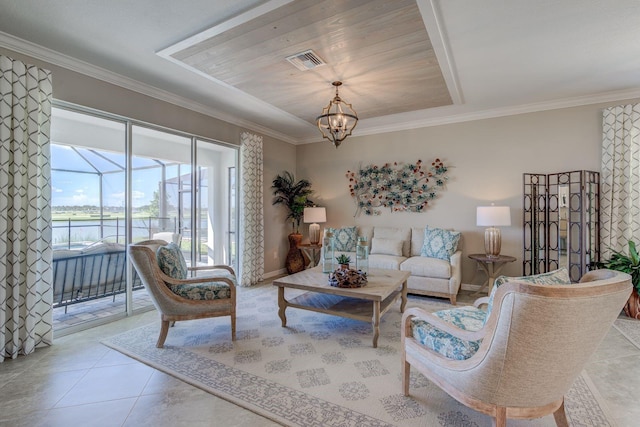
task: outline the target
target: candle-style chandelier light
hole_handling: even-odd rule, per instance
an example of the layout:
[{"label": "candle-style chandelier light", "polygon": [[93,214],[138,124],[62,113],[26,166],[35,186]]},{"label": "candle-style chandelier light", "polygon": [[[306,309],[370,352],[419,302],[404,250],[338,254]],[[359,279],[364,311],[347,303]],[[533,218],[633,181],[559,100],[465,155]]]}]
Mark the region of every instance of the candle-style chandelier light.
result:
[{"label": "candle-style chandelier light", "polygon": [[340,145],[342,141],[351,134],[358,121],[358,117],[351,104],[345,102],[339,97],[338,88],[343,84],[339,80],[332,83],[335,88],[335,96],[323,110],[322,114],[316,118],[318,127],[324,138],[328,139],[333,143],[336,148]]}]

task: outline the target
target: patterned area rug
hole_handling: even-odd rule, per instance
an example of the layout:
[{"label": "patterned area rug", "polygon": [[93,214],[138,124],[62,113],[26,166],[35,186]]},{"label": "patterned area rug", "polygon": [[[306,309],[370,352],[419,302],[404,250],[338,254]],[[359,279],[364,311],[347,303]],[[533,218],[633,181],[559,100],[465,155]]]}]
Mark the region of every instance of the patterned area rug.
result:
[{"label": "patterned area rug", "polygon": [[614,327],[619,331],[637,347],[640,349],[640,320],[636,320],[631,318],[625,317],[620,317],[614,322]]},{"label": "patterned area rug", "polygon": [[[370,324],[353,320],[290,308],[287,312],[288,327],[282,329],[277,312],[277,289],[270,285],[238,289],[237,341],[231,342],[229,318],[221,318],[179,322],[170,330],[164,349],[155,349],[159,328],[159,322],[126,332],[105,340],[104,344],[164,372],[286,426],[451,426],[462,427],[491,426],[491,419],[461,405],[417,372],[412,372],[410,397],[403,396],[401,387],[400,336],[401,316],[398,303],[382,318],[378,348],[372,348],[372,333]],[[566,410],[571,425],[604,427],[612,425],[605,406],[587,375],[583,372],[567,397]],[[422,297],[410,297],[407,307],[419,306],[434,311],[452,307],[447,303]],[[552,415],[531,421],[509,421],[510,426],[555,426]]]}]

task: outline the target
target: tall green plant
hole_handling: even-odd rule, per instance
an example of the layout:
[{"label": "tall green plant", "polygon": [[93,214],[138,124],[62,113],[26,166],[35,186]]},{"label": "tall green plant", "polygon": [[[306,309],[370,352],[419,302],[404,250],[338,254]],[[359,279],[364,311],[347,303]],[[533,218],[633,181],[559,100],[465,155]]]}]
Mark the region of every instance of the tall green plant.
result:
[{"label": "tall green plant", "polygon": [[609,260],[602,262],[601,264],[604,268],[624,272],[630,274],[632,278],[632,282],[637,292],[640,292],[640,257],[636,245],[633,241],[629,241],[628,244],[629,255],[626,255],[620,252],[615,251]]},{"label": "tall green plant", "polygon": [[304,207],[309,207],[314,205],[312,201],[307,198],[312,193],[311,184],[308,180],[304,179],[296,181],[293,174],[287,171],[285,171],[273,180],[272,187],[274,196],[273,205],[283,204],[288,210],[287,220],[292,222],[292,231],[299,233],[300,223],[303,217]]}]

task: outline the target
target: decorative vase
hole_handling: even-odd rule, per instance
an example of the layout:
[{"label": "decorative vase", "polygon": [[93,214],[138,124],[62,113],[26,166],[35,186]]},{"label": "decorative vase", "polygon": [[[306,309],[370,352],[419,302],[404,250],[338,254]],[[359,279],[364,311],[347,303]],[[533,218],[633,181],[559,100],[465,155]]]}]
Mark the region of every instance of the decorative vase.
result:
[{"label": "decorative vase", "polygon": [[637,290],[635,288],[631,294],[624,308],[625,314],[630,317],[635,319],[640,320],[640,296]]},{"label": "decorative vase", "polygon": [[286,257],[285,265],[288,273],[293,274],[304,270],[305,266],[305,261],[302,253],[298,246],[299,246],[303,238],[302,234],[292,233],[288,235],[289,245],[289,250]]}]

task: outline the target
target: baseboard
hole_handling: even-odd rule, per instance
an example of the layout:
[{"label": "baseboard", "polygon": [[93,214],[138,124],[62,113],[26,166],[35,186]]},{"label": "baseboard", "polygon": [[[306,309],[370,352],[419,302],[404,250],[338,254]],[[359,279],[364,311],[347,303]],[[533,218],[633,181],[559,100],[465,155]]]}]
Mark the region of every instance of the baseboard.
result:
[{"label": "baseboard", "polygon": [[461,288],[462,290],[471,291],[478,291],[481,289],[481,285],[470,284],[463,283],[461,284]]},{"label": "baseboard", "polygon": [[263,276],[264,279],[268,279],[276,277],[287,273],[286,267],[278,270],[266,273]]}]

